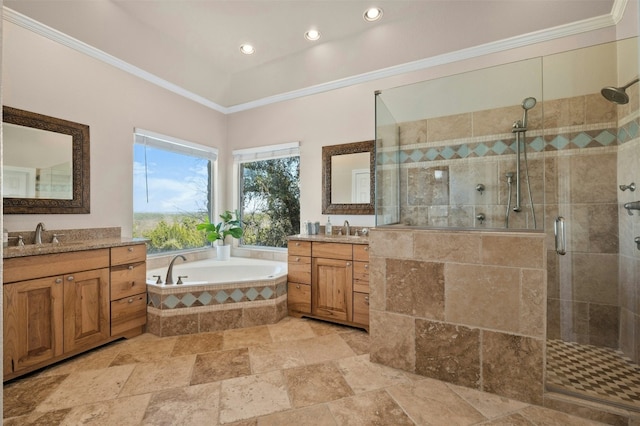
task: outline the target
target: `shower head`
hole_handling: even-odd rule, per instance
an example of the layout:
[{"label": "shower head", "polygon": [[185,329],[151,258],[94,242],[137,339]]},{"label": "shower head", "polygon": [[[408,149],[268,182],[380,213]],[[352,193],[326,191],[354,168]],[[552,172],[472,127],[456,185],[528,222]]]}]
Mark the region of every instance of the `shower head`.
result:
[{"label": "shower head", "polygon": [[601,90],[601,94],[609,101],[617,104],[627,104],[629,101],[629,97],[625,90],[632,85],[639,81],[638,77],[624,86],[620,87],[611,87],[613,86],[606,87]]},{"label": "shower head", "polygon": [[522,105],[523,109],[528,110],[532,108],[536,105],[537,101],[536,98],[532,97],[528,97],[523,100]]},{"label": "shower head", "polygon": [[522,126],[526,131],[527,125],[527,112],[535,106],[537,102],[536,98],[532,97],[526,97],[521,104],[524,111],[522,122]]}]

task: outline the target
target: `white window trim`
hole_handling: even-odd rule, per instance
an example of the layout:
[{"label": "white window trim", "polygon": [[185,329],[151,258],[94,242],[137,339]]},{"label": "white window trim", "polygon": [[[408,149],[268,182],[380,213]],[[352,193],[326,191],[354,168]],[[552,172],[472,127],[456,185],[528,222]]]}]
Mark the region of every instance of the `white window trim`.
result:
[{"label": "white window trim", "polygon": [[134,128],[134,143],[144,144],[165,150],[187,154],[206,157],[215,162],[218,157],[218,149],[213,147],[202,145],[192,142],[154,132],[139,128]]}]

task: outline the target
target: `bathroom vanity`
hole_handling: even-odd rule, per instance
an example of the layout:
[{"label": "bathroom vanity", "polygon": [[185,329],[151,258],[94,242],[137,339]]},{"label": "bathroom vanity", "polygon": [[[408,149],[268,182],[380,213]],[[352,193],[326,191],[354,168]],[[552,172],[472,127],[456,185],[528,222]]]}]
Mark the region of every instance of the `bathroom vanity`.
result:
[{"label": "bathroom vanity", "polygon": [[367,238],[313,235],[315,236],[289,236],[288,253],[288,314],[297,317],[305,316],[368,329],[369,323],[369,248]]},{"label": "bathroom vanity", "polygon": [[94,241],[12,247],[4,252],[3,290],[4,348],[3,365],[4,381],[8,380],[122,337],[131,337],[142,333],[146,322],[146,247],[143,241],[110,238]]}]

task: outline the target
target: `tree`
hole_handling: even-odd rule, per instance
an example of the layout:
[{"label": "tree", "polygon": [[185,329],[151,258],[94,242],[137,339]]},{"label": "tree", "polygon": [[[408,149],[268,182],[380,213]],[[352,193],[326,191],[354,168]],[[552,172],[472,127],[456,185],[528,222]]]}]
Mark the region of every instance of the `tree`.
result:
[{"label": "tree", "polygon": [[300,226],[299,156],[257,161],[242,164],[241,169],[242,182],[241,217],[245,227],[243,244],[273,247],[287,247],[287,236],[299,233]]}]

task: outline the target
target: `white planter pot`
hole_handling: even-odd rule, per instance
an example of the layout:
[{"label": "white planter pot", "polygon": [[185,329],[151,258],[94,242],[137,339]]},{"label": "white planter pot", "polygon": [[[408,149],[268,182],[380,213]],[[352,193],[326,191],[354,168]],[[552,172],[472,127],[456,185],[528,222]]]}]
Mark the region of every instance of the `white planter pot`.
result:
[{"label": "white planter pot", "polygon": [[231,246],[229,245],[217,245],[216,247],[217,253],[217,257],[215,258],[219,261],[225,261],[230,259],[230,250]]}]

